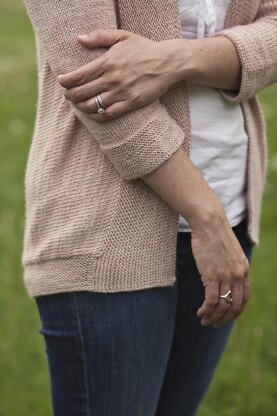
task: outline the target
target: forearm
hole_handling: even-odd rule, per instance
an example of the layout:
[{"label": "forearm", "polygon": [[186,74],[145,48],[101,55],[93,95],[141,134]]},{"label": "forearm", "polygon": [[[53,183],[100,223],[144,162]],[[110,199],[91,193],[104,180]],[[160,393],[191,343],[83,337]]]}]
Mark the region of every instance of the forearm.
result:
[{"label": "forearm", "polygon": [[[181,146],[170,158],[157,169],[140,178],[177,212],[187,219],[191,227],[204,226],[211,221],[220,226],[223,222],[226,226],[227,219],[224,208],[217,196],[187,155],[185,149]],[[167,41],[171,43],[168,56],[178,81],[184,79],[202,85],[218,88],[235,90],[239,89],[241,68],[235,46],[228,38],[218,37],[193,40],[187,40],[179,39]]]},{"label": "forearm", "polygon": [[177,80],[186,80],[200,85],[229,90],[239,90],[241,79],[241,66],[237,51],[232,41],[225,37],[208,37],[210,38],[188,40],[180,39],[172,39],[171,60]]},{"label": "forearm", "polygon": [[225,221],[226,218],[224,208],[215,193],[209,185],[196,167],[191,161],[187,155],[185,150],[182,145],[168,160],[151,173],[140,178],[151,188],[177,212],[181,214],[189,223],[193,227],[198,227],[200,223],[204,225],[211,221],[216,222],[220,225],[219,221]]}]

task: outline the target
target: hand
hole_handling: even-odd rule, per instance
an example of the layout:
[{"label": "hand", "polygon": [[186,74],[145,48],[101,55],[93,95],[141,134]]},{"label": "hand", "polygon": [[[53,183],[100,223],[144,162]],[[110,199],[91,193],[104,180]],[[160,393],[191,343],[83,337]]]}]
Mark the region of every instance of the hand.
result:
[{"label": "hand", "polygon": [[[87,48],[102,47],[111,47],[108,51],[90,63],[68,74],[59,75],[58,80],[65,89],[65,97],[74,103],[77,108],[88,114],[91,119],[101,121],[118,117],[123,114],[153,102],[160,96],[172,85],[176,82],[176,72],[173,65],[174,61],[173,52],[169,44],[171,40],[157,42],[124,30],[97,30],[78,38],[80,43]],[[103,101],[107,108],[103,114],[97,113],[97,107],[94,98],[99,92]]]},{"label": "hand", "polygon": [[[197,314],[201,318],[201,324],[205,326],[212,324],[216,328],[222,325],[228,321],[235,318],[241,314],[249,298],[250,291],[249,272],[249,263],[242,249],[240,244],[228,222],[225,218],[220,219],[218,216],[217,223],[210,222],[200,226],[192,227],[192,250],[205,290],[205,300],[202,306],[198,309]],[[218,296],[224,294],[231,289],[233,299],[231,304]]]}]

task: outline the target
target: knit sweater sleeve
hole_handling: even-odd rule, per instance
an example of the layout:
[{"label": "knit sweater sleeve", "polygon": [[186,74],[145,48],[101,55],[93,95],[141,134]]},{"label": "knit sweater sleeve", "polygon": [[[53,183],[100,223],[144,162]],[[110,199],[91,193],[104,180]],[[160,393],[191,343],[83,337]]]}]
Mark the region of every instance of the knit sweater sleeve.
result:
[{"label": "knit sweater sleeve", "polygon": [[230,39],[234,44],[238,53],[241,65],[241,81],[239,91],[234,91],[220,90],[221,94],[230,102],[241,102],[252,97],[261,90],[277,81],[277,0],[262,0],[257,14],[255,19],[252,23],[244,25],[239,25],[219,31],[215,36],[224,36]]},{"label": "knit sweater sleeve", "polygon": [[[98,141],[101,149],[110,160],[118,171],[120,175],[126,179],[134,179],[142,176],[154,170],[168,159],[182,144],[184,137],[184,132],[175,119],[171,116],[159,99],[150,104],[116,118],[101,122],[95,121],[71,104],[71,109],[88,130],[92,137]],[[24,0],[26,8],[36,35],[37,47],[43,49],[43,53],[55,75],[72,71],[89,62],[106,52],[107,48],[100,48],[86,49],[77,42],[77,36],[98,29],[117,29],[116,11],[113,0],[28,0]]]}]

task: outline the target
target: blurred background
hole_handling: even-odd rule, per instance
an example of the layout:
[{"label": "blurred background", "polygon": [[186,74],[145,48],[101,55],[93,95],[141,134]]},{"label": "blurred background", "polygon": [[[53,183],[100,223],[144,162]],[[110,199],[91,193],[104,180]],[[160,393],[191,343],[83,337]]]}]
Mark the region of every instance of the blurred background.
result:
[{"label": "blurred background", "polygon": [[[0,5],[0,142],[0,326],[1,333],[0,344],[0,416],[51,416],[50,388],[47,367],[47,362],[42,335],[38,333],[40,323],[34,300],[28,297],[23,284],[21,258],[24,223],[24,175],[28,152],[32,137],[37,97],[37,77],[34,39],[32,29],[21,0],[1,0]],[[264,111],[267,123],[269,154],[269,168],[262,215],[260,245],[254,249],[251,267],[251,298],[244,313],[238,321],[212,384],[199,413],[199,416],[254,416],[262,414],[266,416],[277,415],[277,298],[277,186],[277,84],[265,90],[259,95]]]}]

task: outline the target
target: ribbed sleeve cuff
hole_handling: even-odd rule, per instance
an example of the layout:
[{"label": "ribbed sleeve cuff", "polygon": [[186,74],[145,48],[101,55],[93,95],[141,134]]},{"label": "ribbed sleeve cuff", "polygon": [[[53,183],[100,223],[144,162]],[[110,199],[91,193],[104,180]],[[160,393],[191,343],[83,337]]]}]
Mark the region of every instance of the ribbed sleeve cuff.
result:
[{"label": "ribbed sleeve cuff", "polygon": [[122,177],[126,179],[134,179],[145,175],[153,171],[166,161],[182,144],[184,140],[184,132],[172,117],[168,113],[164,107],[161,107],[160,111],[154,113],[150,120],[143,127],[138,130],[126,141],[120,144],[107,146],[101,144],[101,149],[112,162]]},{"label": "ribbed sleeve cuff", "polygon": [[219,90],[226,99],[231,102],[241,102],[247,100],[252,97],[267,84],[267,82],[270,78],[270,71],[272,71],[272,58],[274,55],[270,48],[276,48],[271,36],[268,43],[267,40],[266,31],[268,23],[263,23],[259,22],[243,26],[236,26],[219,32],[214,36],[224,36],[230,39],[235,46],[238,53],[241,65],[241,83],[239,91]]},{"label": "ribbed sleeve cuff", "polygon": [[145,175],[156,169],[168,159],[183,143],[185,134],[178,122],[170,115],[165,106],[157,100],[156,101],[133,112],[127,113],[116,119],[97,123],[89,119],[87,115],[75,110],[78,116],[86,126],[88,130],[98,142],[102,151],[110,160],[121,176],[126,179],[134,179]]}]

